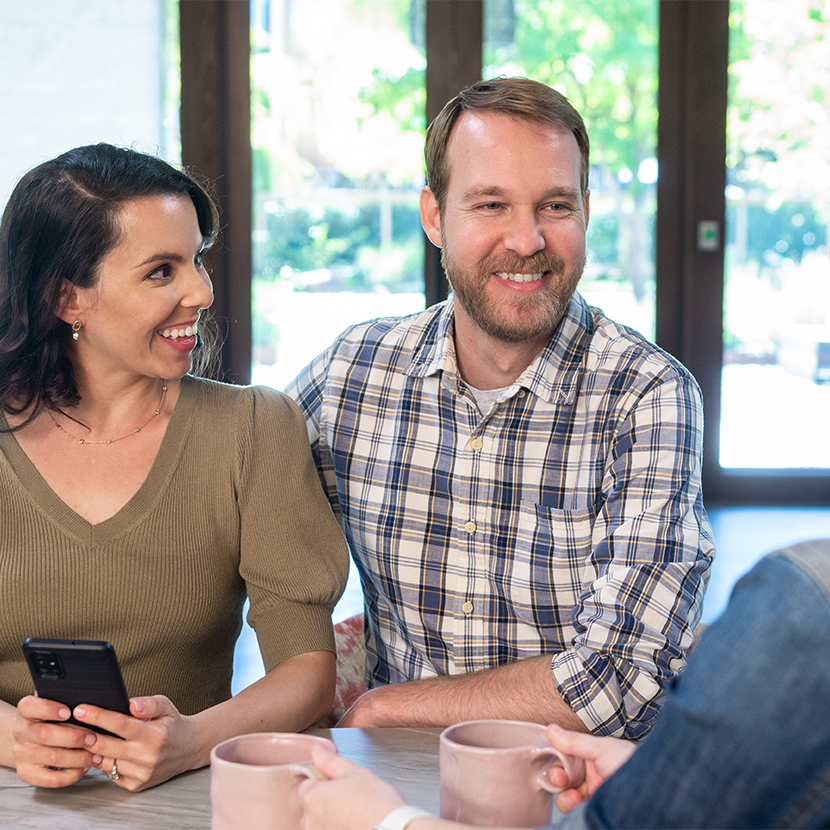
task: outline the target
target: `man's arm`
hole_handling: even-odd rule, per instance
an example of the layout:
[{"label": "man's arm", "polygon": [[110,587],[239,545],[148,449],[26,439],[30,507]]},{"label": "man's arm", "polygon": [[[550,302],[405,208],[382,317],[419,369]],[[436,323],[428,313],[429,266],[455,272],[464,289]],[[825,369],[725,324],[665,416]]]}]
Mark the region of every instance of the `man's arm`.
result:
[{"label": "man's arm", "polygon": [[309,364],[286,386],[285,391],[297,403],[305,418],[309,442],[320,480],[335,515],[342,528],[342,519],[337,492],[337,486],[331,456],[325,443],[325,436],[323,432],[323,397],[327,376],[328,367],[334,345],[319,355]]},{"label": "man's arm", "polygon": [[577,632],[572,646],[554,657],[553,675],[559,689],[564,689],[570,706],[588,723],[595,734],[638,739],[646,734],[662,704],[663,688],[685,664],[685,652],[701,612],[705,588],[714,550],[701,496],[702,410],[698,387],[691,377],[668,367],[641,391],[633,390],[634,401],[616,430],[614,442],[608,454],[602,490],[603,500],[593,526],[592,550],[583,570],[583,587],[572,615]]},{"label": "man's arm", "polygon": [[378,687],[363,694],[340,721],[339,727],[379,727],[388,726],[433,727],[445,726],[465,720],[490,718],[523,720],[545,724],[555,723],[572,730],[587,731],[585,725],[562,699],[552,678],[550,654],[539,656],[473,673],[424,679]]}]

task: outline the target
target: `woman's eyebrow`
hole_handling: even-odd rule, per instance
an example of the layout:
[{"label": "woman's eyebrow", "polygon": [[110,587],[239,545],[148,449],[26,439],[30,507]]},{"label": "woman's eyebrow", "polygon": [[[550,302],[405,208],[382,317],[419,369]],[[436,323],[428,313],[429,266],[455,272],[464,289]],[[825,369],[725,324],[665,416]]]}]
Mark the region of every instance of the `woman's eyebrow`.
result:
[{"label": "woman's eyebrow", "polygon": [[[178,252],[166,252],[162,251],[152,255],[143,261],[133,267],[140,268],[156,262],[165,261],[172,261],[178,263],[185,262],[188,258],[183,256]],[[196,255],[203,253],[211,247],[212,243],[207,240],[201,240],[196,250]]]},{"label": "woman's eyebrow", "polygon": [[178,262],[182,262],[186,259],[179,253],[167,252],[160,252],[152,255],[143,261],[133,266],[136,268],[140,268],[150,264],[164,260]]}]

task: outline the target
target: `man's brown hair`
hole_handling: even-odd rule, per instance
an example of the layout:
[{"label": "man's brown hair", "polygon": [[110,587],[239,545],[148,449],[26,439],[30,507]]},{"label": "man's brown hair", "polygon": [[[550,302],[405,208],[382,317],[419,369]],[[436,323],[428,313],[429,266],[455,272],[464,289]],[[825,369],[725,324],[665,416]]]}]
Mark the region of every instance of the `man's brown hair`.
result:
[{"label": "man's brown hair", "polygon": [[478,81],[463,90],[443,108],[427,129],[425,145],[425,159],[427,184],[437,200],[439,211],[443,211],[449,183],[449,172],[447,162],[447,149],[452,131],[460,116],[466,111],[489,111],[502,113],[515,118],[539,123],[558,129],[568,130],[574,135],[581,155],[581,186],[583,194],[587,193],[589,169],[589,140],[583,119],[565,96],[545,84],[525,78],[502,78]]}]

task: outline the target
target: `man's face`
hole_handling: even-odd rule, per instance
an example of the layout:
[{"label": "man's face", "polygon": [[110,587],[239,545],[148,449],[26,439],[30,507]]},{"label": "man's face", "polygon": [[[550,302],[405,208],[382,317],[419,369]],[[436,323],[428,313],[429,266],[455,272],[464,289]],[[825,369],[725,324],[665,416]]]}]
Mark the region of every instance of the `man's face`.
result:
[{"label": "man's face", "polygon": [[423,224],[431,240],[442,247],[442,261],[463,316],[493,339],[508,342],[548,339],[560,322],[583,271],[586,253],[585,238],[588,220],[588,203],[580,188],[581,156],[575,139],[571,132],[493,112],[464,112],[451,134],[447,152],[449,180],[446,202],[440,214],[432,192],[427,189],[422,197]]}]

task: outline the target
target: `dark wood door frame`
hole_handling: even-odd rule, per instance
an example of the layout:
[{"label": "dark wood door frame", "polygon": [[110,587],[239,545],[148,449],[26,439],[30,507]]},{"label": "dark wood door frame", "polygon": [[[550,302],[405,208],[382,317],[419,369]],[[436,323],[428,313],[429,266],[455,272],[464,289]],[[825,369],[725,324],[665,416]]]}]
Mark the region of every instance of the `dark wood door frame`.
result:
[{"label": "dark wood door frame", "polygon": [[252,217],[252,154],[250,136],[250,0],[180,0],[181,86],[181,122],[182,162],[213,182],[220,208],[222,229],[219,242],[209,255],[215,294],[213,310],[226,335],[222,356],[225,381],[239,383],[250,383],[252,351],[252,262],[251,239]]},{"label": "dark wood door frame", "polygon": [[[426,0],[426,120],[429,125],[446,103],[453,98],[465,87],[480,79],[482,70],[483,18],[483,0]],[[440,261],[440,251],[425,237],[425,294],[427,307],[448,297],[448,285]]]},{"label": "dark wood door frame", "polygon": [[[716,483],[710,474],[718,454],[718,428],[719,418],[725,219],[726,106],[728,55],[728,0],[689,0],[660,3],[658,158],[659,164],[656,240],[656,337],[658,344],[681,360],[696,377],[703,391],[708,428],[705,432],[704,492],[709,493]],[[696,232],[702,222],[713,222],[719,230],[720,241],[715,250],[700,250]]]}]

